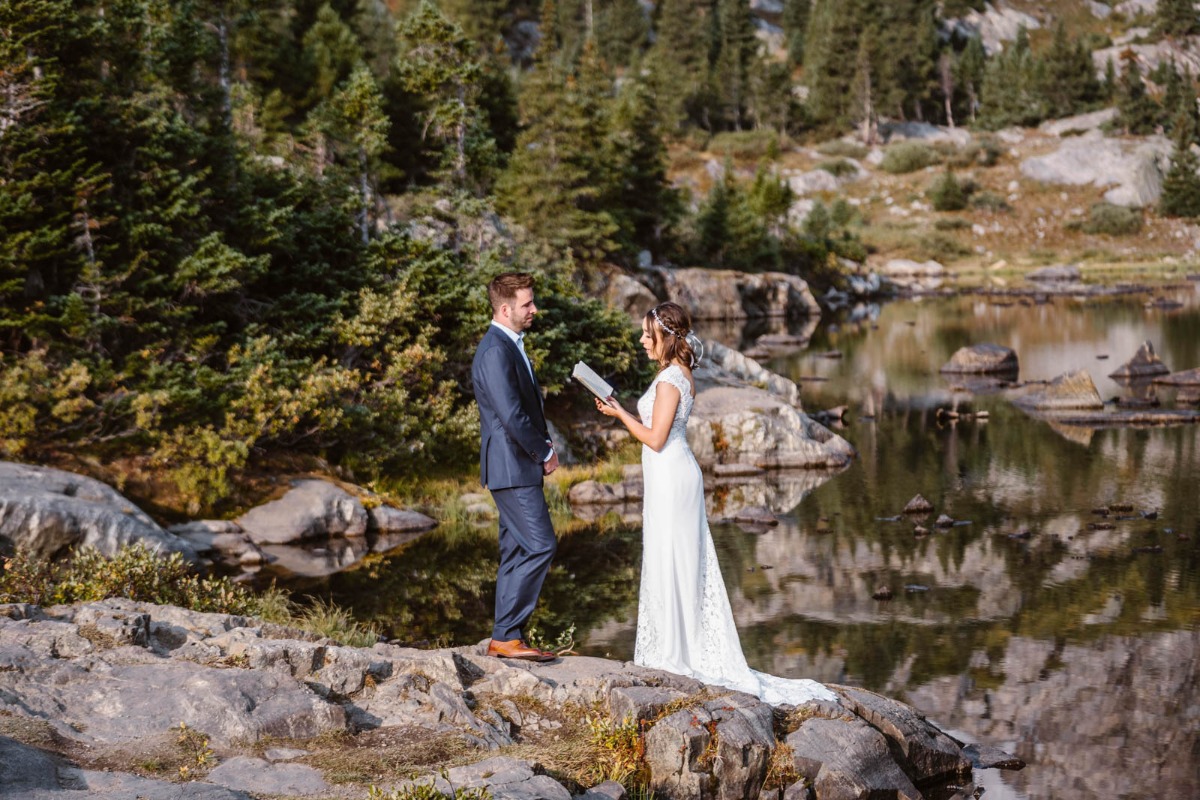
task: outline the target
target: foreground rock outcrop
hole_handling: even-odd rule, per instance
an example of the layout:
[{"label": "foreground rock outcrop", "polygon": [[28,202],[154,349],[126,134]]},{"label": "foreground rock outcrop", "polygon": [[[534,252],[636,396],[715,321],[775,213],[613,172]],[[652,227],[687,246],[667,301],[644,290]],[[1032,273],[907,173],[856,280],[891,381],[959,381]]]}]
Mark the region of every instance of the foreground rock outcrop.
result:
[{"label": "foreground rock outcrop", "polygon": [[[833,686],[841,702],[773,708],[750,696],[700,684],[688,678],[604,659],[569,657],[544,666],[487,658],[480,646],[424,651],[383,644],[358,649],[254,619],[115,600],[65,607],[0,605],[0,785],[28,789],[28,797],[131,797],[240,798],[255,794],[325,797],[362,796],[365,785],[334,785],[322,768],[344,769],[348,757],[368,758],[375,747],[397,764],[411,763],[424,751],[426,782],[434,782],[445,765],[458,786],[486,786],[495,798],[560,798],[616,795],[612,783],[590,788],[560,771],[551,777],[535,762],[508,753],[535,751],[539,742],[586,735],[582,714],[600,715],[614,725],[639,723],[645,743],[644,770],[658,797],[669,798],[730,797],[920,797],[920,789],[953,780],[960,785],[971,777],[973,763],[960,745],[906,706],[865,690]],[[191,780],[182,786],[174,774],[144,775],[179,755],[180,744],[194,734],[202,743],[178,772]],[[366,779],[388,790],[412,781],[408,773],[389,773],[377,755]],[[785,759],[789,781],[768,783],[771,760]]]}]

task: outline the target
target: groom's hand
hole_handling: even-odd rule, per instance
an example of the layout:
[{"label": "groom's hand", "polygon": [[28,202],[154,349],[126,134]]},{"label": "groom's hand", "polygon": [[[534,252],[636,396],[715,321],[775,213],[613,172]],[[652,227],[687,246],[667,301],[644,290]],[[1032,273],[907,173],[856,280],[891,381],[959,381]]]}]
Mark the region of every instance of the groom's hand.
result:
[{"label": "groom's hand", "polygon": [[544,474],[547,475],[551,474],[559,465],[559,461],[557,452],[552,450],[550,458],[543,463]]}]

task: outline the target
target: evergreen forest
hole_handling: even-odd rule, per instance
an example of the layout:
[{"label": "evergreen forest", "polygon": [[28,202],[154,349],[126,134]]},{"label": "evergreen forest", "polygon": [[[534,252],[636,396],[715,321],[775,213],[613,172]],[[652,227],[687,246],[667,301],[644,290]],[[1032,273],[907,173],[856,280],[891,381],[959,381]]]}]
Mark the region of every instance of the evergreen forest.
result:
[{"label": "evergreen forest", "polygon": [[[1134,58],[1097,70],[1091,53],[1111,43],[1058,26],[1033,38],[1024,31],[995,53],[947,20],[984,8],[975,0],[787,0],[766,10],[783,46],[763,46],[763,21],[747,0],[341,0],[0,0],[0,456],[17,460],[115,464],[166,476],[190,513],[220,509],[248,469],[293,457],[357,479],[468,470],[476,456],[477,424],[468,381],[469,360],[488,316],[485,284],[494,274],[518,268],[536,273],[541,314],[529,352],[553,403],[565,404],[570,364],[585,359],[620,385],[639,385],[645,374],[627,317],[592,296],[606,270],[631,269],[648,256],[655,264],[789,271],[822,288],[839,285],[841,261],[862,262],[869,249],[853,232],[854,209],[843,203],[819,204],[801,225],[789,221],[792,192],[771,166],[781,147],[851,134],[871,146],[885,118],[996,131],[1116,105],[1119,129],[1131,134],[1164,131],[1177,145],[1161,212],[1189,218],[1200,214],[1194,145],[1200,128],[1193,74],[1171,63],[1143,76]],[[718,142],[751,151],[758,164],[751,181],[728,169],[701,195],[671,180],[670,155]],[[1195,4],[1162,1],[1152,23],[1155,37],[1186,37],[1200,31]]]}]

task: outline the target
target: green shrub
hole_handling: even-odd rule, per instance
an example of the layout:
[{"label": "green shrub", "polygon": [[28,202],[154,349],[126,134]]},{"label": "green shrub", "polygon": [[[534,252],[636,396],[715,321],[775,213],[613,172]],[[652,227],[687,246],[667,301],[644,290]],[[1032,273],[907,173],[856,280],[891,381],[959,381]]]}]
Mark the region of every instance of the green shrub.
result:
[{"label": "green shrub", "polygon": [[1090,234],[1102,234],[1114,236],[1130,235],[1138,232],[1142,224],[1142,217],[1139,210],[1128,208],[1107,203],[1097,203],[1091,207],[1088,220],[1081,226],[1083,231]]},{"label": "green shrub", "polygon": [[960,217],[948,217],[935,220],[934,225],[935,229],[941,231],[947,231],[962,230],[970,227],[972,223]]},{"label": "green shrub", "polygon": [[848,202],[843,198],[838,197],[831,205],[829,211],[831,219],[834,225],[841,227],[845,227],[861,217],[858,208]]},{"label": "green shrub", "polygon": [[944,264],[951,262],[960,257],[970,254],[970,249],[951,237],[940,233],[932,233],[919,238],[919,244],[923,258],[934,260]]},{"label": "green shrub", "polygon": [[890,174],[904,174],[913,172],[938,163],[941,159],[937,152],[931,146],[919,141],[904,141],[888,147],[880,167]]},{"label": "green shrub", "polygon": [[998,194],[988,191],[983,191],[972,194],[970,198],[970,205],[974,208],[985,211],[1000,212],[1006,212],[1012,209],[1004,198]]},{"label": "green shrub", "polygon": [[225,578],[209,578],[196,575],[178,552],[164,557],[140,544],[122,549],[115,558],[109,559],[90,547],[77,551],[66,561],[47,562],[20,551],[6,561],[0,579],[0,602],[22,602],[40,605],[51,605],[93,601],[117,597],[163,605],[174,605],[199,611],[248,615],[254,615],[258,608],[257,598],[250,590]]},{"label": "green shrub", "polygon": [[857,173],[857,169],[855,165],[848,160],[839,158],[823,161],[815,167],[828,172],[836,177],[840,177]]},{"label": "green shrub", "polygon": [[1003,151],[1001,146],[994,138],[986,137],[980,140],[976,140],[947,156],[947,163],[956,168],[967,168],[975,166],[991,167],[998,163]]},{"label": "green shrub", "polygon": [[774,130],[760,129],[749,131],[734,131],[718,133],[709,140],[706,147],[707,151],[729,157],[745,159],[757,159],[766,157],[773,151],[777,153],[780,145],[778,134]]},{"label": "green shrub", "polygon": [[963,210],[967,205],[967,194],[952,172],[947,171],[936,179],[927,192],[928,197],[934,209],[941,212]]},{"label": "green shrub", "polygon": [[835,139],[821,143],[816,147],[817,151],[823,155],[834,157],[860,159],[865,157],[869,149],[858,143],[841,139]]}]

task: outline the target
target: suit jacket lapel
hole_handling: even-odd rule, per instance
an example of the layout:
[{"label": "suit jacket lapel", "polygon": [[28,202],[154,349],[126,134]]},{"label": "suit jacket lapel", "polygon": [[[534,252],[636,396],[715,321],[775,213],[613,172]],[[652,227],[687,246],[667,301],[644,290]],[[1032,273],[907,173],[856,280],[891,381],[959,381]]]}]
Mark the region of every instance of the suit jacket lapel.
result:
[{"label": "suit jacket lapel", "polygon": [[509,336],[498,330],[492,332],[501,338],[511,349],[519,365],[518,372],[523,374],[528,381],[528,385],[537,401],[539,410],[544,413],[544,403],[541,390],[530,364],[526,366],[527,360],[515,341]]}]

